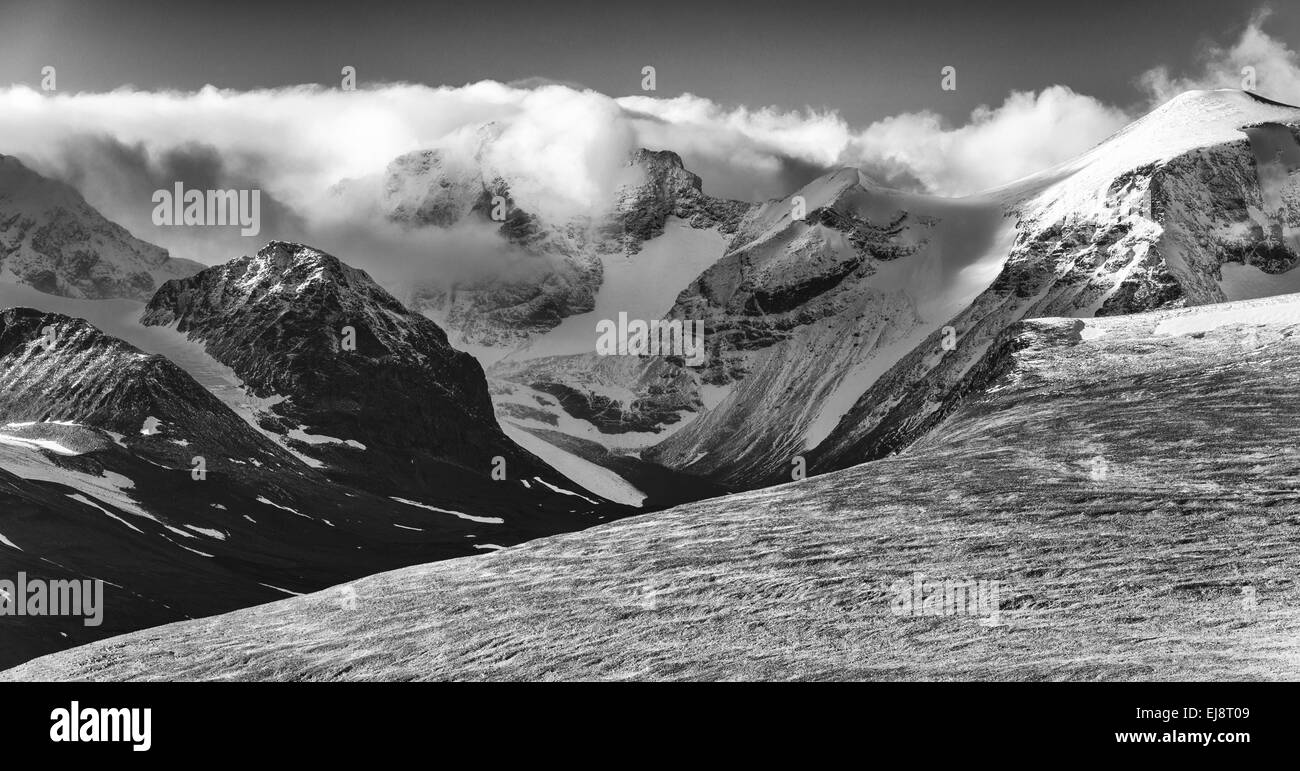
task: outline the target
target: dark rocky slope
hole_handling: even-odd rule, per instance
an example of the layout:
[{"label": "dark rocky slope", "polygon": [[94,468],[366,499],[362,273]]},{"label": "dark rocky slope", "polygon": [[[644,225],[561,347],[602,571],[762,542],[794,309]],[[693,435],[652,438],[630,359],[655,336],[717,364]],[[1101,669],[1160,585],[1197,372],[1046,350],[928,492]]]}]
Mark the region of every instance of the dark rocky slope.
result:
[{"label": "dark rocky slope", "polygon": [[[1300,397],[1292,378],[1300,362],[1300,295],[1102,319],[1038,319],[1016,325],[982,362],[990,377],[923,439],[896,456],[780,487],[715,499],[513,548],[485,557],[421,566],[371,577],[343,587],[214,618],[153,629],[44,658],[5,673],[7,679],[757,679],[1128,680],[1297,679],[1294,640],[1300,632],[1295,566],[1300,540]],[[998,582],[994,603],[975,613],[911,613],[897,598],[918,581]],[[342,608],[336,599],[346,590],[360,599],[354,608]]]}]

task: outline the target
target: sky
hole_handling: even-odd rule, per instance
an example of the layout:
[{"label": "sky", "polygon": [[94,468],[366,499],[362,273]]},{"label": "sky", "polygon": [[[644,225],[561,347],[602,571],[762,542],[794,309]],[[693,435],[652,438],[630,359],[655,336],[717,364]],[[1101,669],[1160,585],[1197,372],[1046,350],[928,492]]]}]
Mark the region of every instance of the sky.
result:
[{"label": "sky", "polygon": [[[519,205],[553,219],[590,213],[611,200],[628,156],[637,147],[676,150],[713,195],[754,201],[786,196],[830,169],[854,165],[885,185],[946,196],[974,194],[1069,160],[1175,94],[1193,88],[1242,87],[1242,67],[1255,68],[1258,93],[1300,104],[1300,4],[1253,5],[1194,0],[1172,3],[916,2],[718,3],[534,1],[307,3],[0,0],[0,151],[77,187],[94,206],[138,235],[186,257],[216,264],[247,248],[236,233],[153,226],[151,193],[182,181],[189,189],[256,188],[262,192],[261,239],[313,240],[335,248],[389,254],[403,266],[437,250],[475,253],[479,234],[437,235],[390,232],[371,196],[389,163],[403,154],[430,149],[478,163],[508,180]],[[341,89],[343,67],[356,67],[357,91]],[[941,70],[955,67],[955,90],[943,89]],[[655,90],[642,88],[645,66],[655,67]],[[42,89],[45,66],[56,70],[55,88]]]},{"label": "sky", "polygon": [[[642,66],[656,66],[658,96],[691,93],[726,106],[833,109],[856,126],[903,112],[930,110],[959,121],[980,104],[999,103],[1010,91],[1035,91],[1061,83],[1111,104],[1129,106],[1144,97],[1135,76],[1156,66],[1189,69],[1207,41],[1234,38],[1249,21],[1252,6],[1219,0],[1054,2],[939,0],[912,3],[829,0],[815,2],[618,2],[579,0],[502,0],[442,2],[229,1],[209,3],[145,0],[0,0],[0,83],[38,84],[41,66],[56,65],[65,91],[104,91],[130,84],[142,89],[196,89],[208,84],[242,90],[311,83],[336,84],[342,65],[355,66],[362,81],[456,86],[487,79],[505,82],[546,79],[587,87],[614,97],[640,93]],[[1276,3],[1269,30],[1283,40],[1300,40],[1300,4]],[[958,90],[939,90],[940,68],[957,67]]]}]

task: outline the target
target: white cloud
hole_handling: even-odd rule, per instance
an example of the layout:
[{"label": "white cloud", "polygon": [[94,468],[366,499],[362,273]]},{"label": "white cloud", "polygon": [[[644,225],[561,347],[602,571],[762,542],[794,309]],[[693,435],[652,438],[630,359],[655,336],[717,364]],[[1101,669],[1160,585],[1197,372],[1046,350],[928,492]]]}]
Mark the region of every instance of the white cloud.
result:
[{"label": "white cloud", "polygon": [[834,113],[739,109],[725,110],[709,100],[689,95],[666,100],[629,96],[618,101],[626,108],[657,119],[638,125],[638,134],[689,156],[721,158],[755,173],[776,173],[782,158],[794,158],[819,167],[861,166],[886,180],[916,186],[938,195],[963,195],[998,186],[1072,158],[1113,133],[1132,118],[1124,111],[1058,85],[1037,93],[1013,92],[1000,107],[979,106],[964,125],[950,126],[935,112],[899,114],[856,130]]},{"label": "white cloud", "polygon": [[967,124],[947,128],[939,116],[928,112],[904,114],[877,122],[856,136],[850,154],[861,165],[887,178],[904,175],[914,177],[929,191],[943,195],[964,195],[1004,184],[1080,155],[1131,120],[1124,111],[1061,86],[1054,86],[1037,93],[1013,92],[999,108],[982,106],[973,111]]},{"label": "white cloud", "polygon": [[1254,67],[1257,94],[1292,104],[1300,104],[1300,57],[1283,42],[1269,35],[1262,27],[1272,12],[1266,8],[1255,13],[1235,43],[1227,47],[1209,45],[1200,53],[1199,73],[1188,76],[1172,76],[1166,66],[1154,68],[1140,75],[1139,81],[1154,103],[1161,103],[1187,90],[1226,88],[1243,88],[1243,68]]},{"label": "white cloud", "polygon": [[[244,92],[206,88],[196,92],[148,92],[125,89],[112,92],[45,95],[19,85],[0,90],[0,152],[19,155],[43,172],[71,180],[109,217],[180,255],[217,263],[256,246],[228,236],[152,228],[150,192],[175,183],[261,187],[266,205],[261,239],[334,240],[353,249],[409,254],[441,250],[476,254],[491,246],[472,236],[442,244],[436,236],[395,234],[376,209],[358,205],[341,215],[325,203],[341,179],[375,178],[399,154],[437,147],[507,178],[519,206],[555,219],[609,205],[627,156],[637,147],[677,150],[713,193],[755,199],[786,195],[821,171],[840,166],[859,166],[884,182],[945,195],[963,195],[998,186],[1075,157],[1124,125],[1134,114],[1063,86],[1009,94],[1000,105],[981,106],[955,126],[934,112],[903,113],[863,127],[852,126],[835,112],[723,106],[690,94],[665,99],[637,96],[615,98],[563,84],[483,82],[454,87],[390,84],[352,92],[308,86]],[[1295,53],[1261,29],[1267,15],[1256,15],[1234,45],[1206,49],[1197,73],[1180,78],[1158,68],[1139,78],[1154,100],[1193,87],[1239,85],[1241,66],[1255,66],[1263,94],[1300,100],[1300,74]],[[489,122],[494,141],[484,145],[478,140]]]},{"label": "white cloud", "polygon": [[689,94],[673,98],[663,99],[640,96],[624,97],[618,100],[619,104],[636,114],[655,118],[637,123],[639,133],[646,138],[681,147],[680,152],[721,156],[739,150],[741,155],[740,162],[761,165],[757,158],[762,155],[784,154],[824,165],[839,163],[852,136],[851,128],[836,113],[820,113],[813,111],[781,111],[774,108],[751,109],[743,106],[727,110],[709,100]]},{"label": "white cloud", "polygon": [[22,86],[0,90],[0,152],[23,155],[48,168],[58,168],[66,143],[104,132],[125,145],[140,145],[155,159],[175,148],[195,144],[212,148],[229,164],[239,164],[289,204],[304,204],[341,179],[376,173],[398,155],[452,141],[463,129],[496,120],[505,127],[492,160],[529,178],[547,180],[548,197],[538,205],[559,201],[576,206],[588,206],[608,181],[607,168],[632,145],[633,138],[614,101],[599,94],[557,86],[518,90],[491,81],[454,88],[395,85],[353,92],[307,87],[239,92],[209,87],[193,93],[120,90],[108,93],[42,96]]},{"label": "white cloud", "polygon": [[[157,178],[173,155],[201,151],[216,160],[224,177],[259,184],[267,194],[308,220],[324,192],[342,179],[378,175],[393,158],[414,150],[439,147],[464,154],[478,151],[475,137],[484,123],[493,122],[495,138],[478,158],[485,168],[508,177],[517,202],[526,209],[557,217],[607,206],[628,154],[638,146],[676,150],[705,175],[706,187],[716,193],[762,198],[788,194],[795,174],[809,175],[836,166],[866,164],[892,178],[916,180],[937,194],[961,194],[1006,181],[1070,157],[1115,128],[1122,118],[1118,111],[1058,86],[1036,94],[1015,93],[999,108],[979,108],[965,126],[947,127],[932,113],[900,115],[858,130],[834,112],[728,108],[689,94],[665,100],[638,96],[614,99],[592,91],[550,84],[529,88],[482,81],[454,89],[398,84],[351,92],[309,87],[240,92],[207,88],[194,93],[119,91],[109,93],[44,96],[22,86],[0,90],[0,150],[29,159],[42,171],[79,179],[93,203],[134,229],[145,223],[152,204],[143,190],[127,197],[102,160],[96,163],[100,185],[87,176],[85,153],[69,151],[92,136],[105,136],[136,151]],[[81,169],[70,169],[70,156],[80,156]]]}]

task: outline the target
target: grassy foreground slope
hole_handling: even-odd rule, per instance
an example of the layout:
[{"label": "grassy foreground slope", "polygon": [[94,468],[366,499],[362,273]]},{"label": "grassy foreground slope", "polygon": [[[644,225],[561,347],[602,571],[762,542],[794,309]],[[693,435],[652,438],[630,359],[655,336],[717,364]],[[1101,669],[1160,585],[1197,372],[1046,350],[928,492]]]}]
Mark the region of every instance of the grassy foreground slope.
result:
[{"label": "grassy foreground slope", "polygon": [[[709,500],[495,552],[375,575],[348,585],[215,617],[145,630],[45,657],[2,674],[15,679],[1300,679],[1300,387],[1300,296],[1294,296],[1103,319],[1042,319],[1013,326],[972,372],[969,397],[930,434],[901,455],[767,490]],[[939,615],[899,612],[894,582],[911,582],[925,580],[997,581],[997,613]]]}]

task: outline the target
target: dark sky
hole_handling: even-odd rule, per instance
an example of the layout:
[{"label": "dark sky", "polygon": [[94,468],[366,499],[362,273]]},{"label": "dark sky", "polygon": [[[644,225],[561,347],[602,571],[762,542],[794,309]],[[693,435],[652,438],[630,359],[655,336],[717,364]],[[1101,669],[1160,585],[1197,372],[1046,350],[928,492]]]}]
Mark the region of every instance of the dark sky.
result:
[{"label": "dark sky", "polygon": [[[956,121],[980,103],[1000,103],[1008,91],[1036,89],[1059,83],[1123,106],[1139,100],[1134,76],[1158,63],[1185,70],[1205,41],[1232,42],[1257,5],[1213,0],[1146,2],[975,2],[968,0],[717,2],[588,2],[584,0],[462,0],[458,2],[382,2],[378,0],[184,3],[147,0],[0,0],[0,83],[38,84],[42,65],[57,66],[60,92],[103,91],[127,84],[142,88],[255,87],[305,83],[337,83],[342,65],[356,65],[361,81],[404,81],[456,85],[487,78],[509,81],[538,77],[583,85],[614,96],[639,92],[642,65],[657,66],[659,97],[689,91],[727,105],[835,108],[856,125],[903,111],[934,109]],[[1300,40],[1300,3],[1277,4],[1265,29],[1286,41]],[[940,67],[958,67],[958,91],[939,90]]]}]

